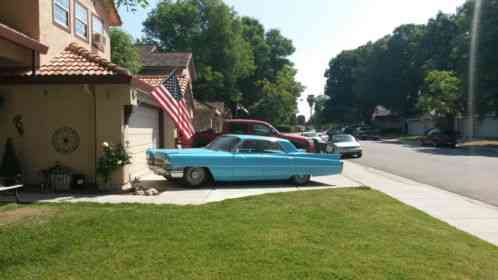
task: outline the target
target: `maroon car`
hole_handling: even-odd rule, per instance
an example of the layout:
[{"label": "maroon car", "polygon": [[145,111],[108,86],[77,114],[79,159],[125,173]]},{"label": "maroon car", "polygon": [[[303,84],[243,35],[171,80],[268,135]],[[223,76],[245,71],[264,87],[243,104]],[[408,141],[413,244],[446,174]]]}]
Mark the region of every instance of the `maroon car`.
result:
[{"label": "maroon car", "polygon": [[212,129],[196,133],[193,138],[193,147],[202,147],[208,144],[218,136],[226,134],[245,134],[275,137],[286,139],[290,141],[299,149],[303,149],[309,152],[315,152],[315,146],[313,142],[304,137],[296,135],[281,133],[270,124],[264,121],[245,119],[232,119],[224,121],[223,129],[221,133],[217,133]]}]

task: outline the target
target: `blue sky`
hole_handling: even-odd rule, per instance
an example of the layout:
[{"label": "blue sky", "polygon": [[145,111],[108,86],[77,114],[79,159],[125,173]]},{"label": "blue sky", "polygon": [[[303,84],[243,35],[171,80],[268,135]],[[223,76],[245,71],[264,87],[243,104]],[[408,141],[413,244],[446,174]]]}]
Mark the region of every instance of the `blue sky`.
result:
[{"label": "blue sky", "polygon": [[[343,50],[355,48],[369,41],[373,41],[393,31],[398,25],[406,23],[426,23],[428,19],[436,15],[438,11],[449,12],[455,12],[456,8],[463,4],[465,0],[224,0],[228,5],[233,6],[239,14],[256,18],[262,22],[266,28],[279,28],[285,36],[292,39],[297,51],[291,58],[298,70],[298,80],[307,87],[302,97],[312,94],[318,95],[323,94],[325,79],[323,75],[327,67],[329,60]],[[122,27],[136,38],[142,37],[142,23],[146,17],[149,10],[156,6],[159,0],[152,0],[149,8],[131,13],[121,8],[120,12],[124,23]],[[309,109],[305,102],[300,102],[299,107],[300,112],[309,115]]]}]

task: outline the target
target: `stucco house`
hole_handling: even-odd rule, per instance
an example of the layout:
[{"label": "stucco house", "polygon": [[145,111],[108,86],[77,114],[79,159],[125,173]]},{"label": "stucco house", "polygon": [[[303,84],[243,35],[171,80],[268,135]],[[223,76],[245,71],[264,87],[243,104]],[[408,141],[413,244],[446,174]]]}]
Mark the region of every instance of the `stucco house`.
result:
[{"label": "stucco house", "polygon": [[132,163],[114,174],[111,186],[121,188],[126,187],[131,180],[149,175],[144,152],[147,148],[171,146],[174,127],[150,94],[160,80],[151,77],[133,76],[126,70],[110,62],[109,26],[121,26],[121,20],[112,0],[20,0],[16,1],[0,1],[0,101],[0,159],[3,153],[4,144],[8,138],[12,138],[23,169],[26,184],[39,184],[43,179],[40,172],[58,162],[85,176],[90,183],[97,183],[96,162],[102,152],[101,142],[122,143],[132,156]]},{"label": "stucco house", "polygon": [[195,111],[196,117],[194,121],[194,125],[197,131],[201,131],[209,129],[212,129],[217,132],[222,132],[224,120],[227,115],[226,109],[223,102],[205,102],[195,101]]}]

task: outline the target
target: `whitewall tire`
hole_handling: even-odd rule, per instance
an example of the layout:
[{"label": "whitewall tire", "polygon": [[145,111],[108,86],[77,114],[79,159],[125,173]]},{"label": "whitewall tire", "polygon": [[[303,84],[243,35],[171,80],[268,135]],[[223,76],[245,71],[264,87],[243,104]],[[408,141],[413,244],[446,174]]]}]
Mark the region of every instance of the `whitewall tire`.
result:
[{"label": "whitewall tire", "polygon": [[206,181],[208,177],[208,173],[205,168],[197,167],[193,167],[189,168],[186,168],[183,179],[188,186],[193,187],[199,187],[203,185]]},{"label": "whitewall tire", "polygon": [[305,185],[309,183],[311,179],[311,175],[296,175],[292,177],[291,180],[295,185],[301,186]]}]

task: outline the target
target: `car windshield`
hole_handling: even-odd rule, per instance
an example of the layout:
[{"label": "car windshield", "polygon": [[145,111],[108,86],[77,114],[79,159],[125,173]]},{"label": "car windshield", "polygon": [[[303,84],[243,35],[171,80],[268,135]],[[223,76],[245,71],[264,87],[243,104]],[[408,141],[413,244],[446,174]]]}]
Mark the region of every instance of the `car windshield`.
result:
[{"label": "car windshield", "polygon": [[228,152],[232,151],[235,146],[240,142],[240,138],[233,136],[223,136],[217,138],[205,147],[208,148],[206,149],[217,151],[223,151]]},{"label": "car windshield", "polygon": [[336,135],[332,137],[332,142],[350,142],[355,141],[354,137],[353,137],[350,135]]}]

